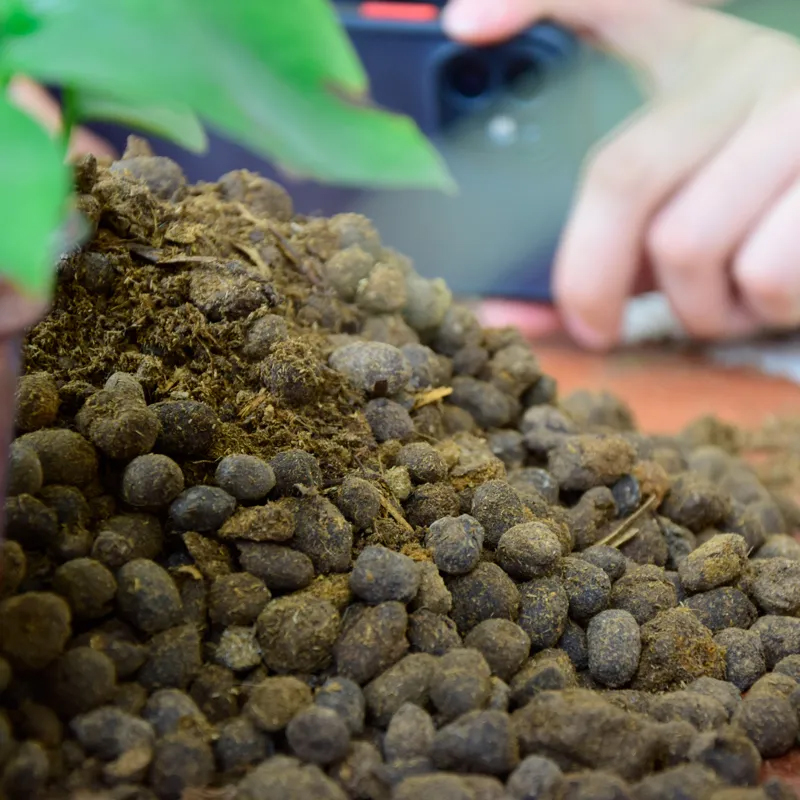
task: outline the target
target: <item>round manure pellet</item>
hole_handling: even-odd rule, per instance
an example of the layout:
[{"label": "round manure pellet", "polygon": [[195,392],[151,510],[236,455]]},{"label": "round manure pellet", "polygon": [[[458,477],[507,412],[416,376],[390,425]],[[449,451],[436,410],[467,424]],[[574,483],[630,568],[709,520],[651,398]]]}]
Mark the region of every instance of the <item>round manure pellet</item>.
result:
[{"label": "round manure pellet", "polygon": [[331,367],[344,375],[353,386],[369,394],[381,396],[391,395],[402,389],[411,377],[411,366],[400,350],[392,345],[376,342],[356,342],[337,349],[331,355],[329,361]]},{"label": "round manure pellet", "polygon": [[128,464],[123,475],[122,491],[125,501],[136,508],[152,509],[166,506],[176,498],[184,489],[184,476],[179,466],[170,458],[164,455],[150,454],[137,457]]},{"label": "round manure pellet", "polygon": [[286,729],[286,737],[292,751],[301,759],[306,762],[321,764],[328,764],[341,759],[346,755],[350,744],[350,732],[344,719],[332,709],[319,706],[311,706],[298,713],[289,723]]},{"label": "round manure pellet", "polygon": [[526,580],[547,575],[555,569],[562,555],[562,545],[560,540],[550,527],[540,522],[529,522],[511,527],[501,535],[496,548],[496,561],[513,579]]},{"label": "round manure pellet", "polygon": [[529,654],[531,645],[530,638],[522,628],[507,619],[488,619],[475,626],[464,639],[464,646],[481,651],[493,673],[505,681],[511,680]]},{"label": "round manure pellet", "polygon": [[122,617],[146,633],[156,633],[179,623],[182,619],[184,610],[178,588],[169,573],[156,563],[147,559],[136,559],[124,565],[117,574],[118,587],[117,602]]},{"label": "round manure pellet", "polygon": [[215,472],[215,479],[218,486],[236,499],[242,501],[256,501],[265,497],[275,485],[276,481],[275,475],[271,466],[255,456],[244,454],[226,456],[221,460]]},{"label": "round manure pellet", "polygon": [[798,719],[795,710],[787,698],[777,695],[760,695],[745,698],[740,708],[733,718],[733,725],[744,732],[764,758],[776,758],[785,754],[794,746],[798,731]]},{"label": "round manure pellet", "polygon": [[589,668],[592,675],[598,682],[611,688],[619,688],[630,682],[637,671],[641,649],[641,640],[639,626],[633,616],[628,612],[621,610],[607,610],[601,612],[590,620],[587,629],[587,637]]},{"label": "round manure pellet", "polygon": [[481,556],[484,537],[484,531],[479,522],[469,515],[464,514],[458,517],[445,517],[431,523],[424,545],[432,552],[435,564],[443,574],[460,575],[470,572],[477,564]]},{"label": "round manure pellet", "polygon": [[569,599],[561,582],[555,578],[540,578],[521,585],[520,590],[521,603],[518,624],[530,636],[533,651],[554,647],[565,630],[568,618],[569,606]]},{"label": "round manure pellet", "polygon": [[352,736],[362,734],[364,728],[366,707],[364,696],[360,686],[353,681],[341,676],[337,676],[328,680],[315,694],[314,701],[316,705],[333,710],[343,718]]},{"label": "round manure pellet", "polygon": [[236,509],[236,499],[220,488],[207,486],[196,486],[183,491],[172,503],[169,510],[170,521],[177,529],[205,533],[213,532],[220,528]]},{"label": "round manure pellet", "polygon": [[45,592],[27,592],[5,599],[0,604],[0,652],[14,665],[27,669],[43,669],[61,654],[72,633],[72,615],[68,603],[56,594]]},{"label": "round manure pellet", "polygon": [[350,578],[350,587],[357,596],[370,603],[379,603],[392,600],[407,603],[416,595],[420,581],[419,571],[415,563],[409,557],[383,547],[371,546],[364,549],[355,562]]}]

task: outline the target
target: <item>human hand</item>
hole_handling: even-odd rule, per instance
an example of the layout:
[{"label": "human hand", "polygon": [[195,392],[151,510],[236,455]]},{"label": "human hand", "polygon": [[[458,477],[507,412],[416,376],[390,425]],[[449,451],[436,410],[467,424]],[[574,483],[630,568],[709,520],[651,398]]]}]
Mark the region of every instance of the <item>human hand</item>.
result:
[{"label": "human hand", "polygon": [[[603,350],[617,343],[627,298],[654,285],[663,290],[689,335],[713,339],[745,335],[764,327],[794,327],[800,324],[800,238],[795,231],[800,217],[800,44],[792,38],[709,9],[697,8],[671,0],[452,0],[442,21],[448,34],[464,42],[482,44],[505,39],[545,17],[587,34],[645,73],[653,93],[649,103],[592,153],[554,265],[554,292],[558,309],[569,332],[584,346]],[[505,323],[520,323],[530,331],[523,305],[507,305]],[[554,323],[553,318],[535,317],[532,325],[541,331]],[[489,323],[498,324],[498,305],[487,307]]]},{"label": "human hand", "polygon": [[[42,86],[24,77],[18,77],[12,80],[8,88],[9,99],[19,108],[27,112],[51,133],[58,133],[62,126],[61,110],[57,102]],[[73,130],[67,155],[69,159],[90,153],[99,157],[104,156],[116,158],[117,154],[108,142],[83,127],[77,127]]]}]

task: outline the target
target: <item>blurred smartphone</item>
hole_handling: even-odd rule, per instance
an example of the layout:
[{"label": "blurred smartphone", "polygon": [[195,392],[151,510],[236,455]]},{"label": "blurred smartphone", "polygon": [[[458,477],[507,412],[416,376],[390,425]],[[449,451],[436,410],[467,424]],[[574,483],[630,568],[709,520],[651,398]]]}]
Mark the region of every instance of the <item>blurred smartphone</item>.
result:
[{"label": "blurred smartphone", "polygon": [[[550,298],[550,262],[568,209],[583,156],[602,127],[610,128],[634,107],[639,98],[625,72],[580,44],[570,33],[551,25],[536,26],[518,38],[492,48],[466,48],[445,38],[438,19],[443,2],[334,2],[369,77],[372,99],[377,105],[411,116],[442,152],[459,186],[457,197],[431,191],[361,191],[287,178],[265,161],[219,137],[211,135],[209,153],[200,157],[153,137],[155,150],[180,162],[190,180],[214,180],[230,169],[249,168],[287,185],[299,213],[326,215],[355,210],[372,218],[386,243],[411,257],[422,275],[444,277],[458,295],[503,295],[545,300]],[[122,151],[128,131],[114,124],[93,124],[92,128]],[[614,72],[603,79],[594,62]],[[604,79],[609,90],[597,91]]]},{"label": "blurred smartphone", "polygon": [[[552,259],[575,192],[581,167],[591,148],[642,104],[637,82],[627,69],[554,25],[537,25],[515,39],[494,47],[466,48],[445,38],[439,22],[442,1],[370,0],[333,3],[369,75],[372,99],[380,106],[412,116],[445,157],[460,189],[455,198],[431,191],[360,191],[287,179],[266,162],[219,137],[212,136],[209,155],[195,156],[165,142],[156,142],[157,151],[180,162],[191,180],[213,180],[230,169],[247,168],[278,180],[290,189],[299,213],[329,215],[349,210],[364,213],[374,221],[385,243],[412,257],[421,274],[445,278],[455,293],[464,296],[501,296],[549,302]],[[799,0],[735,0],[727,9],[758,22],[800,34]],[[127,131],[106,124],[92,126],[122,149]],[[592,253],[586,253],[587,268],[591,267]]]},{"label": "blurred smartphone", "polygon": [[373,95],[378,103],[411,115],[443,154],[460,189],[455,198],[432,192],[362,192],[353,206],[374,220],[385,241],[413,258],[421,274],[444,277],[458,295],[497,296],[549,301],[552,258],[573,197],[581,164],[593,143],[636,108],[641,99],[633,80],[624,69],[585,46],[566,30],[547,24],[535,26],[518,37],[494,47],[468,48],[448,40],[440,29],[438,4],[393,2],[340,3],[340,14],[370,77]]}]

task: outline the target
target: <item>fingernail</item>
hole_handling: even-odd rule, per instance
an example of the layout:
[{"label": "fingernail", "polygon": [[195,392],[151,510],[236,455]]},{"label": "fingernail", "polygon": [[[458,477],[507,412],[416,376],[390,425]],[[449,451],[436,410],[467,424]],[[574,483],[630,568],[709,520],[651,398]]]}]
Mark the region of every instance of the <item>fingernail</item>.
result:
[{"label": "fingernail", "polygon": [[486,28],[491,28],[505,17],[507,9],[507,4],[505,0],[494,0],[490,2],[477,2],[469,0],[453,0],[443,10],[441,18],[442,25],[446,33],[453,38],[471,37],[484,33]]},{"label": "fingernail", "polygon": [[578,317],[567,315],[564,320],[565,325],[570,334],[583,346],[589,349],[597,351],[604,351],[610,349],[615,343],[615,337],[612,336],[593,327],[584,320]]}]

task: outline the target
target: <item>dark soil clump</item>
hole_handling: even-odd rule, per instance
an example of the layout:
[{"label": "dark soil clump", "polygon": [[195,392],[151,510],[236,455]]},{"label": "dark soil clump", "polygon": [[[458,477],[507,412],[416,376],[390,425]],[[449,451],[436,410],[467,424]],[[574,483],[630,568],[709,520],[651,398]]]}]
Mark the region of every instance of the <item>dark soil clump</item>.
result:
[{"label": "dark soil clump", "polygon": [[96,207],[97,233],[86,247],[61,259],[53,310],[27,334],[10,464],[0,605],[0,794],[15,800],[268,800],[288,798],[331,800],[494,800],[782,796],[778,783],[754,790],[762,759],[785,754],[797,742],[800,701],[800,548],[791,536],[800,515],[786,497],[772,492],[735,455],[737,436],[707,419],[674,440],[638,434],[630,410],[611,395],[582,392],[562,399],[517,331],[484,330],[441,281],[423,279],[405,257],[384,246],[369,219],[352,213],[326,219],[298,216],[281,186],[241,170],[210,184],[188,185],[177,165],[138,146],[112,167],[81,167],[82,205]]}]

